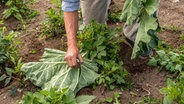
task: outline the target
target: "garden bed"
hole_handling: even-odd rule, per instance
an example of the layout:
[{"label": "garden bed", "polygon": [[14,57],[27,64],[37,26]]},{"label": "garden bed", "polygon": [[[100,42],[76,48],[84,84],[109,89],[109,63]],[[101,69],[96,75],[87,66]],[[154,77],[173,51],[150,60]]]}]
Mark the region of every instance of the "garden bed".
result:
[{"label": "garden bed", "polygon": [[[159,67],[151,67],[147,65],[149,59],[140,59],[140,58],[133,60],[130,59],[132,49],[126,44],[122,42],[121,46],[121,50],[119,54],[124,63],[123,67],[131,74],[128,79],[133,85],[126,90],[122,91],[118,89],[110,90],[107,89],[103,86],[98,86],[94,89],[90,87],[84,88],[77,95],[89,94],[87,95],[93,95],[97,96],[97,100],[102,100],[108,97],[114,97],[113,92],[117,91],[120,95],[120,99],[122,104],[132,104],[130,103],[140,104],[145,103],[150,97],[154,102],[154,99],[160,100],[163,99],[163,95],[161,95],[159,91],[162,87],[166,86],[166,82],[167,78],[171,77],[172,75],[162,69],[160,72]],[[8,30],[17,30],[22,34],[18,36],[23,44],[20,44],[19,49],[19,55],[23,58],[23,62],[29,62],[38,61],[43,53],[45,48],[52,48],[62,50],[66,48],[66,37],[62,36],[58,36],[44,39],[39,37],[41,30],[41,21],[43,21],[45,17],[45,12],[51,7],[51,3],[46,0],[41,0],[29,6],[32,8],[39,11],[40,15],[30,20],[26,20],[27,24],[26,25],[26,29],[21,29],[21,23],[13,18],[9,18],[4,23]],[[173,48],[180,47],[184,42],[179,39],[181,34],[184,34],[184,25],[183,21],[184,15],[184,1],[180,0],[176,3],[175,0],[161,0],[159,8],[158,16],[161,27],[165,28],[159,33],[159,37],[163,40]],[[27,91],[35,91],[36,87],[29,82],[26,82],[26,84],[23,88],[15,78],[8,86],[4,88],[0,88],[0,100],[2,104],[14,104],[19,101],[22,97],[23,93]],[[111,5],[119,8],[116,9],[121,9],[125,0],[114,0],[115,4]],[[17,88],[15,95],[11,96],[9,94],[13,86]],[[111,23],[110,26],[121,26],[122,23]],[[4,6],[0,7],[4,9]]]}]

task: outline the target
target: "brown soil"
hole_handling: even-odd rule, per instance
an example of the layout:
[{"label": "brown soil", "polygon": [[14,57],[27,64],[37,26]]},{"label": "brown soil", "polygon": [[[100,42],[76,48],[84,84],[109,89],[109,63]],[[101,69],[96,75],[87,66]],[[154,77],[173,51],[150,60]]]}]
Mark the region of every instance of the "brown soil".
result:
[{"label": "brown soil", "polygon": [[[159,0],[161,1],[160,5],[159,14],[159,21],[162,27],[163,26],[168,26],[173,25],[180,28],[184,31],[184,23],[182,23],[184,16],[184,1],[182,0]],[[177,1],[179,2],[174,2]]]},{"label": "brown soil", "polygon": [[[124,91],[120,91],[117,89],[110,91],[106,89],[102,86],[99,86],[95,89],[89,88],[85,88],[80,91],[79,94],[88,94],[97,96],[97,100],[101,101],[102,100],[107,97],[112,97],[114,91],[118,91],[121,96],[121,104],[130,104],[132,103],[141,104],[144,97],[148,96],[152,98],[162,99],[163,96],[159,93],[159,89],[166,85],[166,80],[169,75],[164,71],[159,71],[157,67],[155,68],[147,66],[148,59],[141,59],[131,60],[130,57],[131,53],[131,49],[127,44],[122,43],[122,48],[120,52],[120,55],[124,62],[124,66],[130,73],[129,81],[133,83],[133,87],[131,89]],[[31,5],[31,9],[32,8],[39,11],[40,15],[35,18],[31,20],[27,20],[26,30],[22,30],[21,23],[13,18],[11,18],[5,21],[5,24],[8,28],[8,30],[19,30],[21,33],[19,37],[22,43],[19,47],[20,58],[21,56],[24,62],[38,61],[43,53],[44,49],[45,48],[64,49],[66,46],[66,40],[64,36],[60,36],[54,37],[48,39],[44,39],[38,38],[41,30],[41,23],[45,17],[45,13],[51,6],[50,2],[46,0],[41,0]],[[183,43],[183,41],[179,40],[179,36],[184,32],[184,25],[183,21],[184,15],[184,0],[179,0],[179,2],[174,2],[174,0],[161,0],[159,11],[159,21],[162,26],[170,27],[171,25],[175,26],[180,29],[178,31],[164,30],[159,34],[160,38],[170,45],[175,48],[181,46]],[[24,92],[29,91],[34,91],[35,87],[29,83],[26,84],[26,87],[21,87],[18,81],[14,80],[9,86],[0,90],[0,104],[16,104],[21,98]],[[114,0],[116,9],[121,9],[123,4],[125,0]],[[12,87],[13,86],[17,86],[17,93],[13,96],[9,96],[9,93]],[[3,6],[0,10],[1,14],[4,8]]]}]

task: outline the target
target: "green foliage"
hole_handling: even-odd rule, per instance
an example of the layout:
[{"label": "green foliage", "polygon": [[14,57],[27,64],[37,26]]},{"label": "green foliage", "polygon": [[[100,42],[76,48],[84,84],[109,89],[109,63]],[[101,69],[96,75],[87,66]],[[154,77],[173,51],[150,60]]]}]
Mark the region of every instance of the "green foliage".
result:
[{"label": "green foliage", "polygon": [[129,26],[135,24],[133,23],[137,23],[141,26],[139,26],[135,41],[135,42],[132,55],[131,57],[132,59],[135,58],[140,55],[146,52],[152,48],[155,48],[158,44],[158,39],[156,35],[156,31],[158,27],[158,21],[155,15],[155,13],[158,7],[158,0],[126,0],[125,4],[124,5],[122,15],[121,14],[120,20],[126,21],[126,24],[129,25]]},{"label": "green foliage", "polygon": [[14,67],[12,68],[12,72],[15,74],[20,74],[21,72],[21,68],[24,63],[22,62],[22,58],[21,58],[18,60],[17,60],[13,57],[11,57],[11,62],[13,63]]},{"label": "green foliage", "polygon": [[147,0],[127,0],[124,5],[123,8],[122,14],[120,18],[121,20],[126,21],[126,24],[131,25],[138,19],[136,18],[140,18],[141,21],[142,19],[143,14],[147,13],[151,18],[152,16],[158,8],[158,0],[151,0],[153,1]]},{"label": "green foliage", "polygon": [[[3,72],[4,72],[4,74],[2,73],[0,80],[1,84],[4,80],[5,86],[10,82],[12,78],[12,74],[20,74],[20,67],[22,66],[22,62],[20,58],[18,61],[18,54],[17,47],[20,43],[18,39],[17,40],[17,36],[19,33],[11,31],[12,32],[7,32],[5,27],[1,27],[0,30],[0,71]],[[0,23],[1,25],[2,23],[2,22]]]},{"label": "green foliage", "polygon": [[120,96],[118,92],[114,92],[114,96],[112,97],[110,97],[106,98],[104,102],[116,104],[121,104],[120,99],[119,101]]},{"label": "green foliage", "polygon": [[[21,77],[21,70],[20,72],[20,70],[23,64],[21,57],[17,62],[15,59],[12,60],[13,57],[11,57],[11,61],[13,64],[13,66],[9,67],[5,67],[5,73],[1,76],[0,77],[0,82],[4,81],[4,86],[7,86],[9,84],[13,77],[13,73],[14,74],[17,76]],[[22,81],[22,79],[21,78],[18,80]]]},{"label": "green foliage", "polygon": [[12,85],[9,93],[10,96],[14,96],[15,95],[17,91],[17,87],[14,85]]},{"label": "green foliage", "polygon": [[[0,27],[0,64],[4,63],[8,58],[8,56],[6,50],[8,50],[8,47],[10,43],[8,39],[7,41],[4,37],[4,31],[7,29],[4,27]],[[3,23],[3,21],[0,21],[0,25],[4,24]]]},{"label": "green foliage", "polygon": [[67,88],[60,90],[62,91],[57,91],[56,89],[52,88],[48,91],[44,90],[39,91],[41,92],[37,92],[33,93],[29,92],[25,95],[22,98],[22,99],[19,104],[88,104],[96,97],[92,96],[80,96],[76,98],[75,99],[75,95],[71,93],[67,93],[68,89],[65,89]]},{"label": "green foliage", "polygon": [[10,69],[8,68],[6,68],[6,73],[1,76],[0,78],[0,82],[4,81],[4,86],[7,86],[10,82],[12,78],[12,73]]},{"label": "green foliage", "polygon": [[164,41],[159,40],[158,43],[158,45],[157,50],[161,50],[170,51],[171,47],[170,45],[169,45]]},{"label": "green foliage", "polygon": [[52,36],[61,35],[61,33],[64,33],[65,31],[64,21],[63,12],[61,9],[61,7],[62,5],[60,0],[59,1],[57,0],[52,0],[53,3],[57,5],[57,7],[53,7],[49,9],[46,13],[46,20],[42,22],[42,35]]},{"label": "green foliage", "polygon": [[183,49],[175,49],[171,51],[170,47],[169,47],[164,44],[162,44],[158,47],[162,50],[156,51],[157,55],[151,58],[151,59],[148,64],[148,65],[153,66],[160,66],[160,69],[162,69],[164,68],[170,72],[178,73],[175,75],[180,75],[175,77],[179,78],[179,81],[177,78],[177,81],[173,81],[170,79],[167,80],[167,87],[163,87],[160,91],[161,94],[164,94],[164,97],[163,104],[183,104],[184,102],[184,71],[183,73],[184,67],[184,53]]},{"label": "green foliage", "polygon": [[154,98],[152,98],[148,96],[149,97],[144,97],[142,102],[138,103],[141,104],[162,104],[158,99]]},{"label": "green foliage", "polygon": [[6,63],[5,62],[9,59],[11,58],[9,57],[14,57],[16,60],[18,56],[17,51],[17,47],[19,43],[18,39],[16,39],[16,38],[19,33],[15,32],[12,31],[8,33],[6,30],[6,27],[1,27],[0,30],[0,64]]},{"label": "green foliage", "polygon": [[180,35],[180,40],[184,41],[184,33]]},{"label": "green foliage", "polygon": [[78,37],[78,45],[82,52],[86,53],[86,55],[85,56],[90,59],[95,60],[98,64],[100,76],[96,81],[96,84],[103,84],[111,89],[112,89],[117,85],[121,87],[126,83],[125,79],[128,74],[128,72],[122,68],[123,61],[122,63],[121,59],[118,57],[118,53],[120,50],[120,43],[125,40],[124,39],[123,37],[116,35],[118,34],[118,30],[116,29],[112,29],[108,28],[108,26],[104,24],[103,25],[93,21],[92,23],[87,26],[81,31],[79,32]]},{"label": "green foliage", "polygon": [[153,58],[149,61],[148,65],[153,66],[157,66],[157,65],[161,66],[161,69],[164,67],[171,72],[180,72],[184,70],[184,55],[183,53],[179,53],[181,54],[172,51],[168,52],[167,52],[163,50],[158,50],[160,51],[156,51],[157,55],[158,56],[152,57]]},{"label": "green foliage", "polygon": [[122,14],[118,11],[114,11],[116,12],[110,12],[108,15],[108,21],[111,22],[120,22],[120,18],[119,18],[121,15]]},{"label": "green foliage", "polygon": [[184,104],[184,74],[183,71],[180,77],[179,81],[175,82],[170,79],[167,80],[167,87],[165,87],[160,90],[161,94],[164,94],[164,97],[163,104],[176,104],[174,103],[180,104]]},{"label": "green foliage", "polygon": [[114,92],[114,104],[121,104],[119,99],[120,97],[119,93],[118,92]]},{"label": "green foliage", "polygon": [[97,62],[99,66],[100,67],[101,67],[100,73],[100,77],[96,80],[96,82],[98,85],[103,84],[105,85],[103,86],[107,86],[110,89],[114,89],[117,85],[120,89],[124,90],[122,89],[126,87],[123,86],[129,83],[127,81],[126,78],[128,76],[128,72],[124,69],[122,67],[123,63],[116,63],[116,62],[111,60],[109,61],[101,60],[97,60]]},{"label": "green foliage", "polygon": [[25,63],[22,67],[21,69],[26,76],[31,82],[37,86],[42,87],[42,89],[49,90],[50,90],[50,88],[54,87],[60,90],[61,90],[64,88],[69,88],[69,91],[73,92],[76,94],[80,89],[93,83],[98,76],[99,78],[99,76],[95,71],[99,70],[98,69],[96,64],[86,59],[84,61],[80,68],[72,68],[67,65],[66,61],[64,61],[65,52],[59,50],[51,49],[46,49],[41,59],[40,58],[40,62],[33,62]]},{"label": "green foliage", "polygon": [[8,50],[8,47],[10,43],[10,41],[5,39],[4,38],[2,34],[2,31],[0,31],[0,64],[4,63],[8,58],[8,54],[6,50]]},{"label": "green foliage", "polygon": [[3,12],[3,18],[6,19],[10,17],[11,16],[12,16],[21,21],[23,21],[23,17],[27,18],[31,18],[39,14],[38,12],[30,9],[29,8],[27,5],[34,2],[34,0],[5,0],[7,1],[3,1],[5,2],[7,7],[9,8],[7,9]]},{"label": "green foliage", "polygon": [[172,24],[168,25],[170,26],[163,26],[162,29],[165,30],[176,32],[181,32],[183,30],[181,28]]}]

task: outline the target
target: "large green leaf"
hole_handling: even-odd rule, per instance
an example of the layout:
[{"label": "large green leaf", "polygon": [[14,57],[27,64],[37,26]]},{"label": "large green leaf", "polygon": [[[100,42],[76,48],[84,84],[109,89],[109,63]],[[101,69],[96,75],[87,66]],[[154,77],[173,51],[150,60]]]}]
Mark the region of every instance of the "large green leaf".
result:
[{"label": "large green leaf", "polygon": [[94,98],[95,100],[95,96],[83,95],[76,98],[76,100],[77,104],[89,104]]},{"label": "large green leaf", "polygon": [[146,13],[145,12],[140,22],[140,28],[139,26],[138,30],[134,46],[132,56],[131,58],[135,58],[139,55],[145,52],[146,51],[150,50],[149,49],[148,43],[151,41],[151,37],[148,33],[149,30],[156,30],[158,26],[157,19],[153,17]]},{"label": "large green leaf", "polygon": [[139,14],[141,10],[141,1],[143,0],[126,0],[125,4],[123,8],[123,11],[120,18],[121,22],[123,20],[124,22],[125,20],[127,25],[132,25],[138,17]]},{"label": "large green leaf", "polygon": [[145,7],[144,7],[146,11],[149,15],[153,15],[155,11],[157,11],[159,5],[159,1],[158,3],[159,0],[146,0],[145,5]]},{"label": "large green leaf", "polygon": [[138,33],[137,33],[135,42],[131,59],[138,57],[137,56],[142,54],[147,51],[151,49],[149,48],[153,48],[157,46],[158,40],[155,30],[156,31],[158,27],[157,19],[155,18],[154,18],[156,11],[158,8],[159,3],[157,2],[160,0],[126,0],[126,1],[123,8],[122,14],[120,18],[122,20],[126,21],[126,24],[129,25],[133,25],[133,23],[138,22],[140,25],[138,29]]},{"label": "large green leaf", "polygon": [[99,78],[99,76],[95,71],[99,70],[98,69],[96,64],[86,59],[84,59],[84,63],[82,64],[80,68],[70,68],[64,60],[65,52],[59,50],[51,49],[45,49],[45,51],[41,59],[40,58],[40,62],[30,62],[23,65],[21,69],[29,80],[34,84],[46,90],[50,90],[50,88],[54,87],[60,90],[64,88],[69,88],[69,90],[75,93],[77,93],[80,89],[93,83],[98,76]]},{"label": "large green leaf", "polygon": [[155,14],[154,13],[158,8],[158,0],[126,0],[125,4],[124,4],[122,13],[120,17],[121,22],[122,21],[126,21],[127,26],[128,25],[132,25],[136,20],[137,19],[139,18],[144,11],[143,10],[144,8],[149,15]]}]

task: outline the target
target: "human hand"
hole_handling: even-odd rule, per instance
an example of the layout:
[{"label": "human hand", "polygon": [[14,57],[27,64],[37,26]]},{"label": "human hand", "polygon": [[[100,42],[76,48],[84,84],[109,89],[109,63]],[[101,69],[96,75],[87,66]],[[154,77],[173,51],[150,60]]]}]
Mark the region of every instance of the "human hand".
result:
[{"label": "human hand", "polygon": [[72,46],[68,47],[68,49],[65,56],[65,60],[70,67],[75,67],[76,68],[80,67],[80,66],[83,62],[83,60],[82,55],[81,55],[77,46],[73,46],[71,47]]}]

